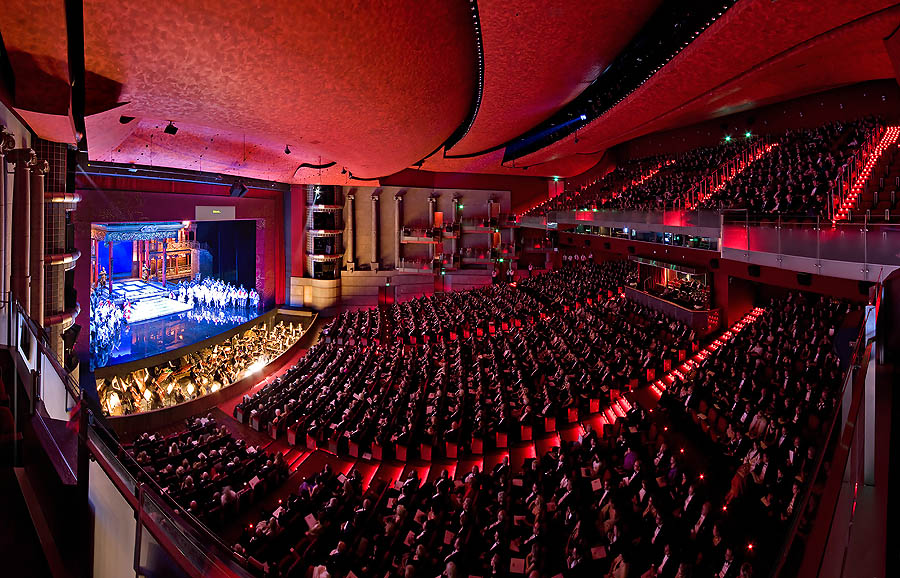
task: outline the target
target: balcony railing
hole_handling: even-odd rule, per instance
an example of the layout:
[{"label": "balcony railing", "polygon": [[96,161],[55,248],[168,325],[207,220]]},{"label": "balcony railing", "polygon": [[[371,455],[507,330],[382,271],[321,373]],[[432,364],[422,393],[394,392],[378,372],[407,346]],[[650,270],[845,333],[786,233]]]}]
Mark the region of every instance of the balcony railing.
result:
[{"label": "balcony railing", "polygon": [[[78,452],[88,451],[98,468],[91,467],[87,482],[90,500],[100,498],[101,504],[93,504],[90,523],[96,528],[122,528],[122,520],[109,505],[130,508],[134,513],[124,525],[135,532],[129,535],[106,535],[94,545],[95,560],[106,567],[114,560],[128,559],[129,571],[145,575],[169,573],[174,564],[190,577],[250,578],[252,574],[246,568],[251,562],[237,555],[202,523],[175,503],[149,476],[137,473],[143,470],[119,444],[116,435],[104,426],[104,419],[95,401],[84,397],[74,377],[60,364],[42,328],[34,323],[10,293],[0,303],[0,320],[4,330],[0,339],[10,352],[19,376],[27,375],[24,389],[12,384],[14,397],[23,389],[28,403],[13,402],[15,432],[22,432],[30,419],[46,442],[41,444],[65,484],[76,484],[84,472],[78,468]],[[16,443],[12,446],[14,463],[21,464],[32,459],[22,451],[38,452],[41,445]],[[70,418],[78,420],[77,437],[69,427],[59,426],[69,422]],[[79,439],[78,449],[73,448],[73,439]],[[66,539],[79,540],[73,534]],[[80,411],[69,414],[77,406]],[[27,414],[20,413],[20,405]]]}]

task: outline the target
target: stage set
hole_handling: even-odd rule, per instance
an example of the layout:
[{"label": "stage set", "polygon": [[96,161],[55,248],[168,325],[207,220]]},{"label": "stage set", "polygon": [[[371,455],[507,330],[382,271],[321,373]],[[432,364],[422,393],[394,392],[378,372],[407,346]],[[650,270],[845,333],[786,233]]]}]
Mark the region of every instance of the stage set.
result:
[{"label": "stage set", "polygon": [[90,315],[91,369],[137,361],[199,342],[239,326],[259,316],[259,296],[255,288],[255,242],[251,224],[241,221],[203,223],[185,222],[126,223],[96,223],[91,225],[91,310]]}]

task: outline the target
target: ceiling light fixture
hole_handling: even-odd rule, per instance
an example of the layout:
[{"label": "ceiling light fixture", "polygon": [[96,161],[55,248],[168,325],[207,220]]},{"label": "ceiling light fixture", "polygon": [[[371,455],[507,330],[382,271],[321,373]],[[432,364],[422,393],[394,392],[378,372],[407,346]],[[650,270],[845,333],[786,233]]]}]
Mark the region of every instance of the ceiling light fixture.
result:
[{"label": "ceiling light fixture", "polygon": [[175,135],[178,131],[178,129],[171,120],[169,123],[164,129],[165,134]]},{"label": "ceiling light fixture", "polygon": [[291,149],[290,151],[289,145],[286,145],[284,151],[285,154],[287,155],[291,154]]}]

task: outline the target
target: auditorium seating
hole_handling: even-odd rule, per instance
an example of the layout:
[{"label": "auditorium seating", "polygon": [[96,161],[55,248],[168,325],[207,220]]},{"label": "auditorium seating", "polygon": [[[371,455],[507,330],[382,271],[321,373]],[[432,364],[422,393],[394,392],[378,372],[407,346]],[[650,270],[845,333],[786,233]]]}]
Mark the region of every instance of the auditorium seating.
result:
[{"label": "auditorium seating", "polygon": [[599,204],[599,208],[610,210],[656,210],[666,208],[684,208],[692,202],[691,190],[730,159],[737,156],[750,142],[742,139],[735,139],[710,147],[700,147],[678,155],[671,163],[665,164],[650,178],[627,188],[622,194],[614,198],[606,199]]},{"label": "auditorium seating", "polygon": [[258,523],[246,526],[234,549],[263,574],[301,576],[324,569],[334,576],[435,576],[498,575],[521,574],[530,576],[623,574],[638,576],[654,567],[665,576],[674,576],[680,562],[696,570],[696,575],[716,575],[727,564],[734,567],[733,576],[744,561],[754,559],[738,520],[729,519],[712,489],[705,486],[702,473],[691,472],[681,453],[671,449],[649,414],[636,408],[604,435],[587,428],[577,441],[562,443],[518,464],[505,458],[482,471],[476,466],[453,477],[445,469],[422,480],[414,469],[396,479],[377,481],[365,488],[358,471],[336,475],[327,467],[303,480],[289,498],[274,510],[262,512]]},{"label": "auditorium seating", "polygon": [[662,372],[665,361],[690,348],[695,336],[688,328],[619,295],[630,268],[623,261],[598,265],[578,262],[556,272],[508,285],[430,296],[391,306],[378,313],[357,312],[340,315],[323,333],[323,338],[293,369],[236,405],[235,418],[275,437],[285,435],[290,443],[358,456],[367,452],[384,459],[473,454],[557,428],[555,423],[572,423],[581,416],[598,411],[599,402],[633,387]]},{"label": "auditorium seating", "polygon": [[134,469],[133,473],[139,480],[148,479],[185,510],[214,528],[221,527],[224,523],[235,519],[238,514],[267,491],[276,487],[287,477],[288,469],[281,453],[269,453],[240,439],[235,439],[223,426],[219,426],[212,416],[187,420],[187,429],[167,435],[144,433],[131,444],[121,447],[128,455],[124,463]]},{"label": "auditorium seating", "polygon": [[[834,190],[834,181],[847,167],[846,162],[873,133],[880,124],[875,118],[866,118],[850,122],[833,122],[815,128],[792,130],[774,137],[771,149],[728,178],[725,183],[702,194],[700,183],[737,156],[752,142],[742,138],[729,139],[715,146],[698,148],[670,157],[658,156],[627,161],[595,183],[579,191],[565,193],[548,201],[526,213],[545,214],[550,211],[590,210],[639,210],[644,211],[693,207],[697,204],[704,209],[747,209],[752,214],[782,214],[803,218],[826,214],[828,207],[828,197]],[[896,208],[896,171],[889,166],[892,155],[888,154],[880,167],[884,175],[875,177],[875,185],[861,197],[858,209],[882,213]]]},{"label": "auditorium seating", "polygon": [[[841,374],[833,347],[835,329],[851,308],[843,301],[792,294],[767,304],[763,314],[711,354],[662,396],[663,413],[650,413],[636,404],[600,432],[584,426],[576,441],[543,438],[535,455],[513,462],[514,448],[474,468],[451,472],[435,463],[423,479],[417,467],[405,467],[399,477],[365,479],[357,469],[335,474],[329,466],[304,478],[276,508],[260,512],[257,523],[246,525],[233,549],[260,575],[304,576],[327,570],[332,576],[446,576],[523,574],[528,576],[585,575],[674,576],[681,565],[694,576],[747,576],[770,568],[822,445],[821,425],[832,412]],[[589,306],[568,307],[569,299],[588,299],[597,287],[580,281],[628,270],[624,263],[597,267],[575,260],[552,274],[518,284],[548,307],[561,307],[547,316],[577,316]],[[719,448],[712,456],[703,445],[684,444],[691,427]],[[724,462],[729,476],[712,474]],[[706,460],[712,461],[709,472],[697,468]],[[672,424],[683,433],[672,437]]]},{"label": "auditorium seating", "polygon": [[708,208],[747,209],[753,214],[785,214],[803,217],[813,217],[826,214],[828,209],[828,196],[834,192],[834,179],[846,168],[845,163],[875,129],[877,122],[873,119],[864,119],[847,123],[833,122],[816,128],[790,131],[778,140],[778,144],[732,179],[722,188],[704,199],[701,206]]}]

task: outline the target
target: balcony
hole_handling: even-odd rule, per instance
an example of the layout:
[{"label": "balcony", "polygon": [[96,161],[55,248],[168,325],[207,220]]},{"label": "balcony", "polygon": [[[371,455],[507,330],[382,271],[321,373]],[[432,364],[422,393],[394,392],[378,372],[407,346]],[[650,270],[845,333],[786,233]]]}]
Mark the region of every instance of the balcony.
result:
[{"label": "balcony", "polygon": [[636,241],[648,240],[655,237],[665,239],[669,234],[703,238],[715,241],[722,258],[794,271],[856,280],[873,281],[886,278],[889,273],[900,267],[900,224],[861,222],[834,222],[824,217],[778,215],[752,216],[745,211],[675,210],[657,211],[584,211],[550,212],[544,222],[537,217],[524,217],[520,225],[532,228],[570,230],[580,227],[596,227],[601,236],[618,237],[624,235]]}]

